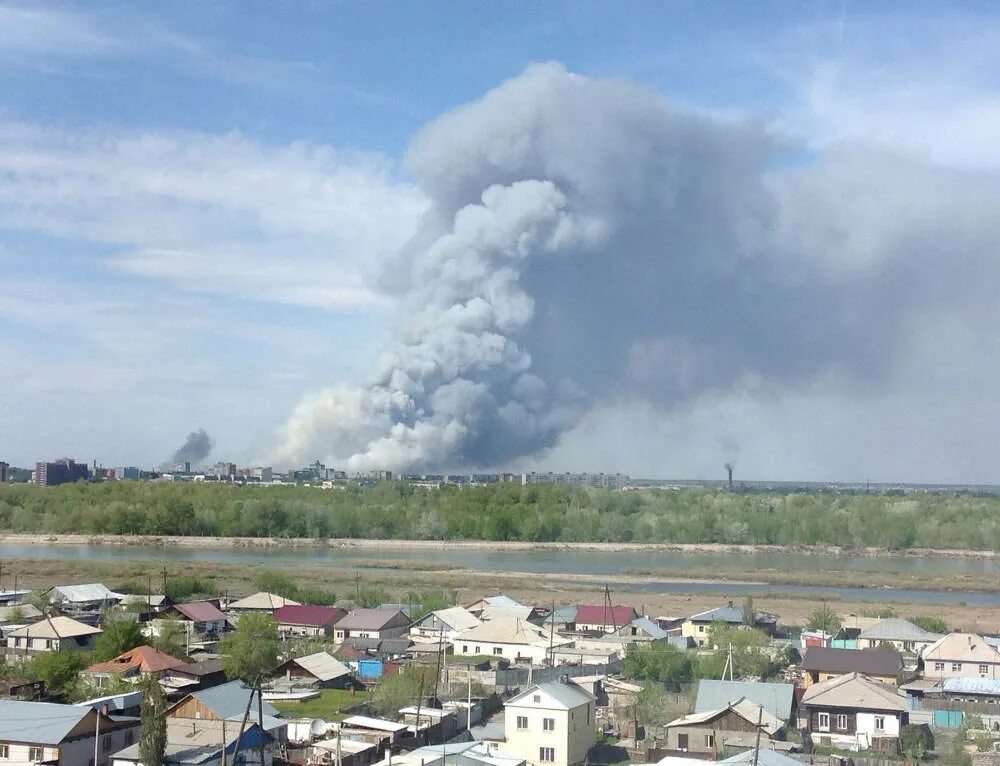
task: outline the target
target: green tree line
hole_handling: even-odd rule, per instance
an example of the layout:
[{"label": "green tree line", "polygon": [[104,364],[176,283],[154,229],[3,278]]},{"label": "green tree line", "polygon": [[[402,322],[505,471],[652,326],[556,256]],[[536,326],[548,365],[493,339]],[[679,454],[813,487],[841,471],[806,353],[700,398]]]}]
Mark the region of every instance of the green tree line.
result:
[{"label": "green tree line", "polygon": [[196,483],[112,482],[98,484],[81,482],[52,488],[17,485],[0,486],[0,529],[15,532],[328,538],[697,543],[805,545],[823,544],[902,550],[915,547],[1000,550],[1000,497],[969,494],[937,494],[731,493],[709,488],[625,492],[552,486],[497,485],[469,488],[425,489],[398,482],[325,491],[306,487],[245,487]]}]

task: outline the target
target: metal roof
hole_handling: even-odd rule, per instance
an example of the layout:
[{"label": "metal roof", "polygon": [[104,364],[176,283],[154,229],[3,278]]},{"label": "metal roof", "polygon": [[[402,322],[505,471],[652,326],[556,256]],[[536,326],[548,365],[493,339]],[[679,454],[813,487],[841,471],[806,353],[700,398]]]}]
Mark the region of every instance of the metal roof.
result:
[{"label": "metal roof", "polygon": [[551,681],[533,686],[508,700],[504,703],[505,707],[510,706],[515,706],[521,701],[538,694],[549,697],[557,703],[557,707],[568,710],[595,700],[593,695],[580,686],[571,682]]},{"label": "metal roof", "polygon": [[0,741],[56,746],[60,744],[85,717],[94,712],[89,708],[59,704],[0,699]]},{"label": "metal roof", "polygon": [[577,610],[576,619],[576,624],[607,625],[615,625],[619,627],[631,623],[638,615],[632,606],[615,605],[610,608],[602,605],[580,605]]},{"label": "metal roof", "polygon": [[802,704],[823,707],[834,707],[852,709],[902,711],[907,709],[906,697],[896,689],[865,677],[857,673],[850,673],[808,686],[802,698]]},{"label": "metal roof", "polygon": [[345,610],[336,607],[324,606],[290,604],[276,609],[273,615],[275,620],[280,624],[319,627],[331,626],[339,621],[347,614]]},{"label": "metal roof", "polygon": [[699,682],[694,712],[702,712],[721,708],[743,697],[761,706],[766,711],[783,721],[790,720],[794,691],[794,685],[788,684],[703,679]]},{"label": "metal roof", "polygon": [[521,619],[513,618],[501,618],[488,621],[477,627],[456,635],[455,642],[479,642],[534,645],[543,639],[544,635],[542,629]]},{"label": "metal roof", "polygon": [[192,622],[222,622],[226,620],[226,615],[219,610],[215,605],[207,601],[194,602],[175,604],[172,608]]},{"label": "metal roof", "polygon": [[293,659],[292,661],[321,681],[329,681],[350,674],[350,669],[326,651],[322,651],[313,654]]},{"label": "metal roof", "polygon": [[956,693],[978,695],[1000,696],[1000,679],[972,677],[958,677],[945,679],[942,685],[944,693]]},{"label": "metal roof", "polygon": [[74,603],[82,603],[100,601],[118,601],[125,598],[124,594],[115,593],[99,582],[88,584],[55,586],[50,590],[50,594],[59,594],[63,600]]},{"label": "metal roof", "polygon": [[[392,623],[401,625],[409,621],[402,611],[383,610],[375,608],[358,608],[350,611],[336,624],[336,628],[352,630],[370,630],[379,631],[384,629]],[[402,620],[398,619],[401,615]]]},{"label": "metal roof", "polygon": [[802,669],[809,671],[840,673],[858,672],[867,675],[884,676],[895,676],[903,667],[901,655],[895,650],[877,648],[860,650],[813,646],[808,648],[802,662]]},{"label": "metal roof", "polygon": [[860,632],[858,639],[869,640],[932,642],[938,640],[942,635],[932,633],[907,620],[900,618],[885,618]]},{"label": "metal roof", "polygon": [[[229,718],[237,715],[242,718],[247,706],[249,696],[255,694],[253,690],[245,686],[242,681],[237,680],[203,690],[193,692],[190,696],[196,699],[208,708],[220,718]],[[263,701],[263,713],[268,716],[277,716],[279,712],[266,701]],[[253,711],[257,712],[256,697],[254,696]]]},{"label": "metal roof", "polygon": [[299,605],[300,602],[295,601],[276,594],[265,592],[258,592],[248,596],[232,602],[228,606],[228,610],[250,610],[271,611],[287,605]]},{"label": "metal roof", "polygon": [[668,633],[647,617],[640,617],[633,620],[627,627],[634,627],[644,632],[654,640],[661,640],[668,637]]},{"label": "metal roof", "polygon": [[712,609],[694,615],[689,618],[692,622],[709,622],[722,621],[730,624],[743,622],[743,612],[742,608],[734,606],[727,606]]},{"label": "metal roof", "polygon": [[6,636],[11,637],[52,638],[72,638],[100,634],[102,629],[90,626],[66,616],[57,616],[44,619],[38,622],[10,631]]},{"label": "metal roof", "polygon": [[719,763],[735,766],[748,766],[755,763],[759,766],[802,766],[802,762],[783,754],[767,748],[762,747],[756,754],[753,750],[748,750],[723,760]]},{"label": "metal roof", "polygon": [[343,720],[342,724],[349,727],[363,728],[388,732],[398,732],[407,729],[409,725],[392,721],[365,716],[354,715],[348,717]]},{"label": "metal roof", "polygon": [[461,606],[457,606],[438,610],[431,613],[420,622],[432,623],[435,619],[454,630],[460,631],[470,629],[476,627],[481,624],[481,621],[465,608]]}]

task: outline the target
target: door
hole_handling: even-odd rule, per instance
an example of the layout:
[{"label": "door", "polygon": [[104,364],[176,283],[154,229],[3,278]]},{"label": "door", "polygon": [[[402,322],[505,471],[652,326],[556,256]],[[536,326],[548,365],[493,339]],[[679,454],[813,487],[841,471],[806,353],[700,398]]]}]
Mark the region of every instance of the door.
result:
[{"label": "door", "polygon": [[689,746],[688,734],[684,733],[678,733],[678,750],[687,751]]}]

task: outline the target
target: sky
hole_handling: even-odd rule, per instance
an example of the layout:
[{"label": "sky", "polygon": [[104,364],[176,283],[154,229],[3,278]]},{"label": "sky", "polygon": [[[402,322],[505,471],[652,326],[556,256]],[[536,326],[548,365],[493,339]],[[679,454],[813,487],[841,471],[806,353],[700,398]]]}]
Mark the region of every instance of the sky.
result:
[{"label": "sky", "polygon": [[291,466],[317,459],[349,468],[620,471],[644,477],[721,478],[726,461],[745,479],[998,483],[1000,459],[1000,250],[1000,18],[992,3],[821,2],[358,2],[0,3],[0,459],[19,466],[66,455],[107,465],[159,465],[200,428],[212,436],[211,460]]}]

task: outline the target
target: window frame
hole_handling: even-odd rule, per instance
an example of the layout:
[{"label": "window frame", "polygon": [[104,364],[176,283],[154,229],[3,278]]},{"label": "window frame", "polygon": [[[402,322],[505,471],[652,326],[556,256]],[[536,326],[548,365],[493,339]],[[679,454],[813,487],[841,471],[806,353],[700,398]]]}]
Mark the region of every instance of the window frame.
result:
[{"label": "window frame", "polygon": [[528,717],[524,716],[518,715],[515,722],[516,730],[521,731],[526,731],[528,728]]},{"label": "window frame", "polygon": [[543,731],[548,732],[555,732],[555,718],[549,717],[543,717]]},{"label": "window frame", "polygon": [[821,731],[830,731],[830,713],[821,711],[817,713],[817,728]]},{"label": "window frame", "polygon": [[44,747],[33,746],[29,746],[28,757],[29,762],[41,762],[45,760],[44,753]]},{"label": "window frame", "polygon": [[837,714],[837,731],[848,731],[849,727],[849,720],[847,714]]},{"label": "window frame", "polygon": [[886,716],[882,715],[874,715],[874,727],[876,732],[885,732],[886,730],[885,724]]},{"label": "window frame", "polygon": [[555,748],[548,746],[539,746],[539,761],[541,762],[550,763],[555,761]]}]

